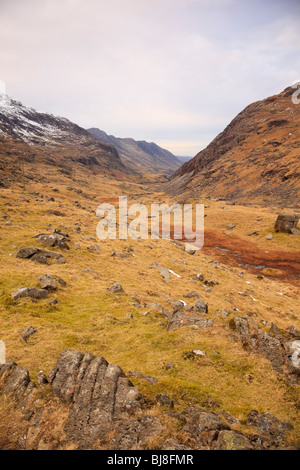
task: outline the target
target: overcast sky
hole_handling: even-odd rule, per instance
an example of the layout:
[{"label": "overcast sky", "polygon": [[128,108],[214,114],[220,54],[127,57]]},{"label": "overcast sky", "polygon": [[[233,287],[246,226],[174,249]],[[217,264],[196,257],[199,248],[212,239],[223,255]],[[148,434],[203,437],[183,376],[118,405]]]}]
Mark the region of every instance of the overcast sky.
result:
[{"label": "overcast sky", "polygon": [[38,110],[66,117],[84,127],[98,127],[116,136],[157,142],[177,155],[194,155],[205,146],[248,104],[279,92],[300,78],[300,0],[25,0],[0,0],[0,79],[5,82],[7,94]]}]

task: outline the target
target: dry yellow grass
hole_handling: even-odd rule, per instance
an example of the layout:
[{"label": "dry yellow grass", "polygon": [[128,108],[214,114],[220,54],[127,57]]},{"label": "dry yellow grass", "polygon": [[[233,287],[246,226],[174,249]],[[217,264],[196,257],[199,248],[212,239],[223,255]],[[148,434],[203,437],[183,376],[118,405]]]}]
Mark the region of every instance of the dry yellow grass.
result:
[{"label": "dry yellow grass", "polygon": [[[147,194],[140,184],[111,181],[100,177],[91,183],[92,190],[82,186],[83,191],[97,198],[89,199],[66,189],[64,177],[47,187],[36,184],[27,185],[26,194],[20,189],[0,191],[0,212],[8,215],[7,219],[0,219],[1,252],[0,257],[1,296],[0,317],[0,338],[6,342],[8,360],[12,360],[29,369],[33,381],[42,368],[47,374],[55,365],[58,354],[64,349],[75,349],[103,356],[111,363],[118,364],[127,372],[138,371],[157,378],[158,382],[153,385],[139,378],[131,379],[152,403],[157,393],[165,393],[174,399],[177,409],[181,410],[189,404],[201,404],[209,396],[221,403],[221,408],[243,421],[251,409],[271,412],[280,419],[291,422],[295,429],[289,436],[290,443],[299,443],[300,428],[298,411],[299,405],[298,390],[286,384],[283,377],[275,373],[267,360],[243,350],[241,345],[230,338],[229,319],[213,315],[222,307],[232,312],[234,307],[241,315],[253,312],[257,321],[264,320],[286,330],[291,324],[300,329],[298,288],[294,285],[266,278],[261,280],[242,267],[214,263],[212,257],[202,250],[191,256],[167,240],[124,241],[120,240],[92,241],[81,238],[85,236],[96,237],[95,229],[98,221],[94,213],[101,199],[131,194],[130,201],[149,203],[164,198],[163,194]],[[249,240],[248,233],[260,227],[260,237],[251,240],[260,248],[278,250],[293,253],[299,249],[299,238],[277,233],[271,243],[265,239],[265,234],[271,232],[277,209],[226,205],[221,202],[205,201],[208,216],[205,220],[207,229],[231,236],[226,228],[229,223],[236,223],[234,234],[244,240]],[[201,331],[187,326],[167,334],[167,319],[153,308],[133,306],[137,298],[141,305],[157,302],[167,310],[171,310],[170,300],[177,301],[192,291],[198,291],[209,304],[209,317],[214,319],[214,327]],[[67,261],[64,265],[53,264],[48,266],[16,258],[17,250],[24,246],[33,245],[43,247],[34,235],[47,230],[49,226],[67,231],[71,237],[70,250],[63,253]],[[26,298],[16,302],[12,300],[10,293],[21,286],[38,287],[37,278],[46,273],[62,277],[68,283],[47,299],[35,303]],[[171,275],[171,280],[167,284],[153,265],[153,260],[179,274],[181,278]],[[220,282],[210,292],[205,292],[205,286],[195,277],[198,272],[203,273],[206,279],[216,279]],[[207,357],[194,360],[186,359],[185,353],[194,349],[205,350]],[[39,331],[25,343],[21,338],[22,331],[29,324]],[[124,294],[112,295],[107,289],[113,282],[120,282],[125,290]],[[0,397],[0,416],[12,413],[6,400]],[[30,190],[56,198],[54,203],[29,195]],[[135,251],[126,258],[112,257],[110,252],[123,253],[130,246]],[[102,249],[100,254],[88,251],[87,246],[97,243]],[[59,210],[66,215],[62,218],[45,212],[49,209]],[[91,205],[89,211],[74,206],[75,199],[83,206]],[[57,305],[51,306],[47,303],[53,296],[59,300]],[[4,441],[5,426],[0,428],[0,443]],[[73,232],[73,226],[80,224],[81,233]],[[241,296],[238,292],[247,292],[254,298]],[[176,426],[170,424],[170,431],[174,436]],[[51,186],[61,189],[58,193],[51,192]],[[170,362],[175,366],[168,371],[165,366]],[[89,272],[82,273],[84,269],[94,270],[98,275]],[[262,222],[257,226],[254,221],[260,218]],[[77,241],[80,245],[79,250],[73,247]],[[125,313],[132,313],[133,318],[127,318]],[[54,434],[54,423],[49,423]],[[4,225],[9,219],[12,225]],[[19,200],[23,197],[31,202]],[[186,300],[190,304],[196,300]]]}]

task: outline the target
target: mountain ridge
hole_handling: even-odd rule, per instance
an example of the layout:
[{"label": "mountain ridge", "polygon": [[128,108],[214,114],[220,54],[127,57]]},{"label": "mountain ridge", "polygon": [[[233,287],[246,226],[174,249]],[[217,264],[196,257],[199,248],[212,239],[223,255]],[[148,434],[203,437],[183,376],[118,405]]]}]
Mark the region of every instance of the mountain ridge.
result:
[{"label": "mountain ridge", "polygon": [[172,195],[190,197],[218,197],[245,202],[250,198],[253,202],[264,203],[271,203],[276,202],[283,205],[296,205],[299,198],[299,157],[300,135],[299,127],[300,119],[300,107],[292,103],[291,96],[295,90],[289,87],[280,93],[249,105],[235,117],[228,125],[205,149],[200,152],[191,160],[185,163],[171,176],[170,181],[163,186],[164,190]]},{"label": "mountain ridge", "polygon": [[89,128],[88,130],[93,136],[102,141],[113,145],[118,151],[121,157],[126,165],[136,167],[141,170],[147,169],[149,171],[154,172],[171,173],[177,169],[180,165],[180,161],[172,153],[167,150],[162,148],[153,142],[137,141],[132,138],[119,138],[108,134],[102,130],[97,128]]}]

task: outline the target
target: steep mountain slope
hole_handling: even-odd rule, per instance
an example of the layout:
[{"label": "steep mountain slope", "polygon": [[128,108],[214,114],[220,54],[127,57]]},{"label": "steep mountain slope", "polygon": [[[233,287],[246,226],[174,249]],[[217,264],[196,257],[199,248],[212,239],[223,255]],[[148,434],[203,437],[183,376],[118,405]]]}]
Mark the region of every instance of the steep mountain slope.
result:
[{"label": "steep mountain slope", "polygon": [[131,138],[117,138],[111,135],[107,135],[103,130],[92,128],[87,130],[94,136],[101,141],[113,145],[118,151],[123,160],[126,165],[133,165],[134,167],[144,171],[146,168],[149,172],[170,174],[180,166],[180,163],[176,157],[169,151],[160,147],[154,143],[149,143],[145,141],[136,141]]},{"label": "steep mountain slope", "polygon": [[248,201],[263,203],[275,203],[295,206],[299,200],[300,174],[299,152],[300,142],[300,105],[293,104],[291,96],[295,89],[288,88],[279,94],[251,104],[235,117],[225,130],[216,137],[206,148],[196,155],[194,159],[186,163],[172,175],[171,179],[163,188],[171,195],[183,195],[187,197],[220,197],[233,200]]},{"label": "steep mountain slope", "polygon": [[99,141],[84,129],[64,118],[53,116],[49,114],[37,112],[36,110],[27,107],[5,95],[0,94],[0,180],[3,186],[18,173],[20,162],[24,160],[33,165],[44,164],[54,165],[71,172],[75,164],[80,164],[95,171],[109,172],[114,171],[129,172],[121,161],[117,151],[113,146]]}]

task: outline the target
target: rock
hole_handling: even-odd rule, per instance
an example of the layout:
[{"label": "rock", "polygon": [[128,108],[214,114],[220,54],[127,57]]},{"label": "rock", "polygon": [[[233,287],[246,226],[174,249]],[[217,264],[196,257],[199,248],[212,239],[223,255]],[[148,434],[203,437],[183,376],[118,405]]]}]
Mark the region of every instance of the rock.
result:
[{"label": "rock", "polygon": [[194,255],[196,252],[197,251],[193,249],[188,246],[186,246],[185,251],[187,253],[191,255]]},{"label": "rock", "polygon": [[109,289],[110,292],[113,293],[124,293],[124,291],[120,283],[114,283]]},{"label": "rock", "polygon": [[207,280],[203,283],[208,287],[214,287],[214,286],[219,284],[220,283],[216,280]]},{"label": "rock", "polygon": [[222,419],[225,419],[229,424],[234,425],[239,425],[241,424],[239,420],[230,414],[224,411],[221,411],[217,413],[217,416]]},{"label": "rock", "polygon": [[165,441],[161,449],[162,450],[176,450],[176,451],[180,450],[184,451],[188,450],[192,450],[192,449],[183,445],[181,445],[176,441],[172,439],[169,439]]},{"label": "rock", "polygon": [[0,367],[0,382],[3,387],[4,395],[10,395],[10,393],[15,400],[21,403],[25,406],[26,402],[31,398],[32,393],[36,387],[31,381],[28,370],[20,367],[12,361],[1,366]]},{"label": "rock", "polygon": [[296,233],[297,231],[297,224],[298,226],[300,216],[298,214],[286,213],[282,213],[278,215],[278,216],[274,227],[276,232],[282,232],[286,233],[293,234],[296,229]]},{"label": "rock", "polygon": [[57,263],[58,263],[62,264],[66,262],[63,256],[59,253],[58,253],[51,251],[44,250],[37,247],[31,246],[27,247],[25,247],[20,250],[19,251],[16,256],[17,258],[26,259],[30,259],[34,261],[36,261],[43,264],[47,264],[49,258],[55,259]]},{"label": "rock", "polygon": [[290,343],[288,343],[289,350],[291,354],[291,361],[294,367],[300,370],[300,340],[297,340]]},{"label": "rock", "polygon": [[286,422],[281,421],[270,413],[260,413],[255,410],[251,410],[247,416],[246,425],[255,427],[261,433],[263,437],[265,436],[270,439],[273,444],[282,444],[286,433],[292,430],[293,426]]},{"label": "rock", "polygon": [[235,228],[237,226],[234,224],[230,224],[227,226],[227,230],[231,230]]},{"label": "rock", "polygon": [[216,443],[213,448],[215,450],[254,450],[253,446],[249,440],[240,432],[227,430],[224,430],[219,433]]},{"label": "rock", "polygon": [[41,285],[42,289],[46,289],[49,291],[53,291],[57,290],[57,284],[54,277],[48,274],[46,274],[44,275],[39,277],[38,280]]},{"label": "rock", "polygon": [[[141,397],[140,393],[132,384],[119,366],[111,365],[101,356],[94,356],[89,353],[84,354],[78,351],[67,350],[60,353],[55,369],[48,375],[54,393],[64,403],[71,404],[72,408],[65,427],[65,432],[68,440],[78,442],[81,448],[90,448],[96,440],[106,439],[109,433],[115,431],[116,448],[128,448],[122,444],[123,428],[127,426],[133,431],[140,421],[128,420],[128,411],[132,408],[134,403],[138,403]],[[141,426],[141,436],[138,432],[138,437],[144,440],[146,436],[150,437],[152,433],[147,433],[148,426],[146,424],[148,417],[141,418],[145,426]],[[116,430],[117,422],[121,423]],[[154,428],[158,427],[157,422]]]},{"label": "rock", "polygon": [[273,238],[273,236],[270,232],[266,237],[267,240],[272,240]]},{"label": "rock", "polygon": [[121,424],[116,431],[116,435],[112,438],[111,443],[111,450],[140,450],[144,449],[148,439],[155,436],[158,436],[162,433],[163,429],[162,425],[160,421],[157,417],[150,415],[146,415],[134,420],[130,420]]},{"label": "rock", "polygon": [[204,275],[202,273],[198,273],[197,276],[197,277],[199,280],[200,281],[204,281]]},{"label": "rock", "polygon": [[28,297],[39,300],[47,297],[48,293],[46,290],[34,288],[19,288],[11,293],[11,297],[12,296],[14,300],[17,300],[24,297]]},{"label": "rock", "polygon": [[32,238],[38,238],[42,244],[49,246],[57,246],[63,249],[65,249],[69,250],[69,246],[67,245],[67,241],[69,241],[69,237],[67,234],[63,234],[58,230],[56,229],[54,234],[52,234],[42,233],[35,236]]},{"label": "rock", "polygon": [[197,300],[194,307],[193,306],[193,311],[199,313],[208,313],[208,305],[204,302],[201,300]]},{"label": "rock", "polygon": [[213,320],[203,317],[199,315],[186,314],[183,310],[175,313],[170,319],[168,327],[168,332],[172,331],[177,328],[185,326],[192,326],[196,328],[203,329],[208,328],[213,326]]},{"label": "rock", "polygon": [[25,328],[22,333],[22,339],[26,342],[28,341],[29,337],[37,333],[37,331],[33,326],[29,326]]},{"label": "rock", "polygon": [[54,298],[52,299],[47,303],[51,306],[56,305],[58,304],[58,300],[56,298]]},{"label": "rock", "polygon": [[101,250],[99,246],[97,245],[90,245],[92,246],[88,246],[87,249],[94,252],[101,253]]},{"label": "rock", "polygon": [[162,276],[166,282],[170,281],[170,274],[169,269],[166,268],[160,265],[155,261],[153,262],[153,266],[157,268]]},{"label": "rock", "polygon": [[44,372],[42,371],[40,371],[37,377],[37,382],[38,384],[41,388],[44,387],[44,386],[49,384],[48,380]]},{"label": "rock", "polygon": [[159,405],[167,407],[172,409],[174,408],[174,404],[173,400],[166,395],[161,393],[161,394],[156,395],[156,401]]},{"label": "rock", "polygon": [[220,431],[226,430],[230,430],[229,426],[218,418],[218,417],[214,412],[205,410],[197,406],[191,406],[182,412],[187,420],[187,424],[185,425],[183,429],[192,436],[195,440],[201,444],[207,445],[211,445],[212,441],[216,439]]},{"label": "rock", "polygon": [[199,349],[196,349],[192,351],[192,354],[196,357],[205,357],[206,355],[207,354],[203,351]]},{"label": "rock", "polygon": [[177,301],[172,303],[173,307],[173,313],[175,313],[183,309],[184,309],[185,305],[185,303],[181,301]]}]

